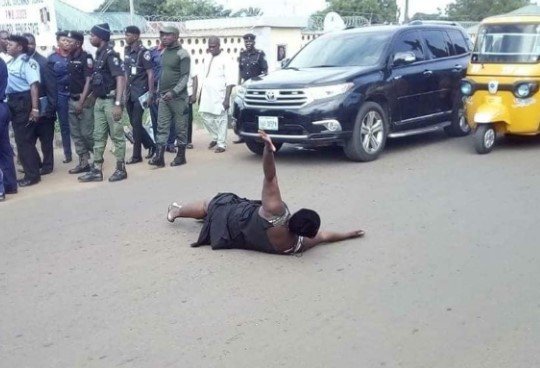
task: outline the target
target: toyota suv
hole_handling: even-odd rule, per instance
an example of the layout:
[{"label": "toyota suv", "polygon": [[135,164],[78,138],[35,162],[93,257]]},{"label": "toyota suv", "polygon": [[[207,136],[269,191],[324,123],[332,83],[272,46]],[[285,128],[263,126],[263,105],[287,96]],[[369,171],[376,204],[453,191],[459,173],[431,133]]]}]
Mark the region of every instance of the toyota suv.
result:
[{"label": "toyota suv", "polygon": [[253,153],[262,154],[264,145],[258,138],[257,130],[264,130],[270,135],[278,150],[285,142],[314,147],[337,144],[342,146],[346,156],[353,161],[370,161],[376,159],[384,149],[387,138],[399,137],[428,132],[443,128],[451,136],[466,136],[471,130],[464,117],[462,96],[459,87],[468,63],[471,43],[464,29],[454,24],[430,24],[416,22],[400,26],[377,26],[341,31],[324,35],[309,43],[279,70],[248,81],[238,88],[234,104],[235,131],[244,139],[247,146]]}]

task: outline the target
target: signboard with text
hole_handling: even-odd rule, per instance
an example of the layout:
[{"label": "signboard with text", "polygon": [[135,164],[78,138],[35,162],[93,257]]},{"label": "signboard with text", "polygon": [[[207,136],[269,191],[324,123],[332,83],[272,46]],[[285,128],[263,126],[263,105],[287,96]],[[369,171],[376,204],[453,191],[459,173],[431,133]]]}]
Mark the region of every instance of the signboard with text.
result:
[{"label": "signboard with text", "polygon": [[56,14],[54,6],[54,0],[0,0],[0,30],[5,30],[14,34],[31,33],[35,36],[37,45],[47,46],[51,46],[55,44],[57,28]]}]

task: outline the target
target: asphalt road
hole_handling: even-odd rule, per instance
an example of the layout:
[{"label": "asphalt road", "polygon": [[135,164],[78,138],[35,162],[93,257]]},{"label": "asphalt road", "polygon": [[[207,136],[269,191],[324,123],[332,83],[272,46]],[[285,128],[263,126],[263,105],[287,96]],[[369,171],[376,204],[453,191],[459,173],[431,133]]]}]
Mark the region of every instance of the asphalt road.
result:
[{"label": "asphalt road", "polygon": [[[198,221],[186,220],[170,225],[165,219],[166,206],[173,200],[183,202],[210,197],[220,191],[231,191],[247,197],[259,198],[262,172],[259,158],[241,146],[233,145],[221,156],[206,149],[208,138],[199,130],[186,166],[153,170],[145,163],[130,168],[127,182],[80,184],[66,172],[71,165],[62,164],[38,186],[23,189],[0,205],[0,367],[247,367],[532,367],[540,365],[540,243],[538,234],[540,194],[540,138],[504,143],[489,155],[479,156],[473,150],[471,138],[449,139],[442,133],[391,141],[381,159],[367,164],[348,162],[339,150],[310,151],[287,147],[278,156],[278,174],[284,199],[292,210],[308,206],[321,212],[324,228],[342,230],[365,229],[365,238],[315,248],[300,257],[270,255],[240,250],[214,251],[207,247],[189,248],[201,229]],[[112,174],[113,158],[109,152],[105,176]]]}]

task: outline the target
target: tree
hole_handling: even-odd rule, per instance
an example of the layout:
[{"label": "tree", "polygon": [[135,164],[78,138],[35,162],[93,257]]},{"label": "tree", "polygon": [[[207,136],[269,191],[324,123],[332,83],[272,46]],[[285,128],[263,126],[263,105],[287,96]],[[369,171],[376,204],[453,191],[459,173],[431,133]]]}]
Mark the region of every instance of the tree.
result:
[{"label": "tree", "polygon": [[426,13],[418,12],[413,15],[410,20],[412,21],[415,20],[428,20],[426,21],[435,20],[444,20],[447,18],[443,17],[439,12],[438,14],[436,13],[430,14],[432,13]]},{"label": "tree", "polygon": [[242,16],[246,17],[255,16],[259,16],[263,15],[263,11],[259,8],[255,7],[249,7],[247,8],[243,8],[239,10],[232,14],[233,17]]},{"label": "tree", "polygon": [[161,7],[161,14],[169,16],[183,16],[190,17],[188,16],[203,17],[223,17],[230,16],[231,10],[225,8],[221,5],[216,4],[213,0],[166,0],[164,4]]},{"label": "tree", "polygon": [[327,0],[327,7],[322,11],[315,14],[318,15],[325,15],[329,12],[333,11],[343,16],[362,16],[372,21],[372,23],[378,23],[389,22],[393,23],[397,21],[398,17],[398,9],[396,0]]},{"label": "tree", "polygon": [[[159,2],[152,0],[134,0],[134,7],[135,13],[143,16],[150,15],[155,15],[160,13],[160,6]],[[111,4],[106,10],[106,12],[129,12],[129,0],[114,0]],[[102,12],[108,1],[104,1],[96,10],[96,12]]]},{"label": "tree", "polygon": [[489,16],[507,13],[509,12],[530,4],[530,0],[500,0],[496,1],[488,0],[457,0],[453,3],[446,6],[446,13],[447,17],[452,20],[463,21],[480,21]]}]

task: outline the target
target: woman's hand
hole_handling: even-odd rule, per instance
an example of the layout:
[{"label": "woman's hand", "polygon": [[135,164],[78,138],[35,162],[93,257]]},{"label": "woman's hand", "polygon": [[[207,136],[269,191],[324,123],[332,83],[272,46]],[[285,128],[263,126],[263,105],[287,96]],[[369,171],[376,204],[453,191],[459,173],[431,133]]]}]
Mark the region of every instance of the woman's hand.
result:
[{"label": "woman's hand", "polygon": [[270,137],[267,133],[262,130],[259,130],[258,132],[260,137],[264,142],[267,148],[270,149],[271,152],[275,152],[276,150],[275,146],[274,146]]}]

